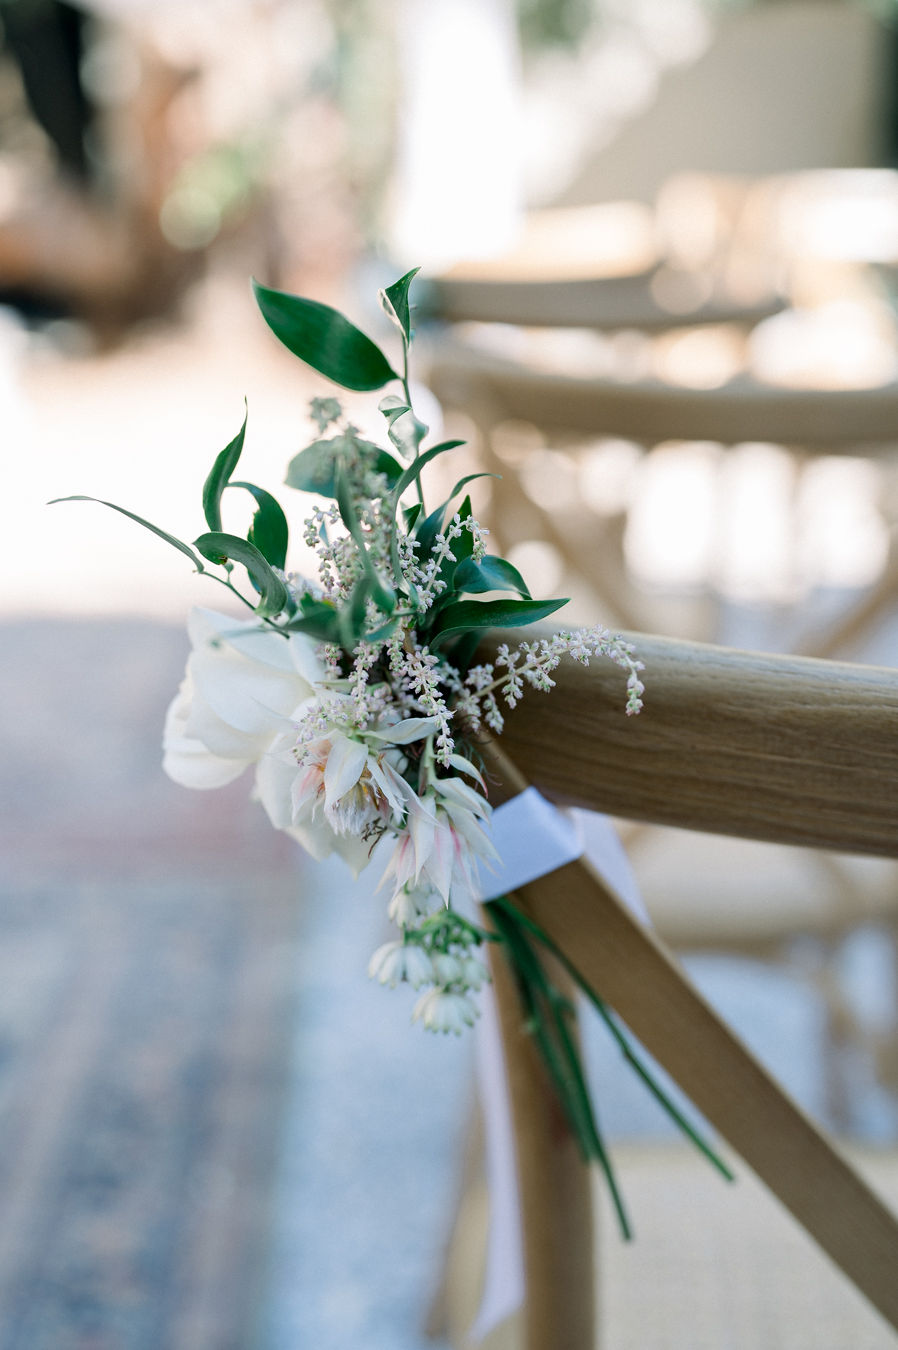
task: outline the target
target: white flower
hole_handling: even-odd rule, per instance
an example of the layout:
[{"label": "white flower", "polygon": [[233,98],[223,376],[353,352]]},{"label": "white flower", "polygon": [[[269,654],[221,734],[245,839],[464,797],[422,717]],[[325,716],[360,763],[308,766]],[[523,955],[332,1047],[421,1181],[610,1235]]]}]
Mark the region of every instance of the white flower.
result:
[{"label": "white flower", "polygon": [[417,888],[405,886],[399,888],[390,900],[387,913],[391,921],[404,928],[414,925],[419,916],[434,914],[443,904],[441,897],[431,888],[426,886]]},{"label": "white flower", "polygon": [[485,984],[491,982],[491,977],[487,966],[477,958],[469,955],[463,962],[463,980],[467,987],[478,991]]},{"label": "white flower", "polygon": [[478,896],[480,891],[475,859],[498,860],[498,854],[478,818],[487,820],[492,808],[477,792],[458,778],[438,779],[424,798],[415,797],[410,801],[407,827],[400,836],[386,867],[381,885],[392,877],[394,884],[394,896],[405,887],[435,891],[447,905],[452,900],[463,902]]},{"label": "white flower", "polygon": [[375,978],[382,984],[395,988],[399,983],[404,981],[416,988],[432,981],[434,972],[431,960],[426,951],[416,943],[389,942],[380,947],[372,956],[368,968],[369,977]]},{"label": "white flower", "polygon": [[459,958],[445,952],[435,953],[432,959],[432,963],[435,977],[440,985],[449,985],[459,980],[463,973],[463,966]]},{"label": "white flower", "polygon": [[460,1035],[466,1026],[472,1026],[479,1014],[476,1004],[466,994],[450,992],[439,988],[426,992],[417,1002],[412,1014],[413,1020],[419,1020],[427,1030]]},{"label": "white flower", "polygon": [[203,789],[224,786],[264,755],[288,719],[310,698],[323,671],[315,655],[315,645],[306,635],[294,634],[284,637],[271,630],[247,630],[246,622],[196,607],[187,619],[192,647],[185,678],[167,713],[163,738],[163,767],[170,777],[184,786]]},{"label": "white flower", "polygon": [[274,825],[292,834],[315,859],[323,859],[335,851],[359,874],[369,860],[371,851],[386,827],[398,824],[415,795],[396,767],[403,757],[399,747],[431,733],[433,719],[411,718],[357,732],[335,726],[296,749],[296,735],[286,733],[277,738],[259,765],[256,782],[258,795]]}]

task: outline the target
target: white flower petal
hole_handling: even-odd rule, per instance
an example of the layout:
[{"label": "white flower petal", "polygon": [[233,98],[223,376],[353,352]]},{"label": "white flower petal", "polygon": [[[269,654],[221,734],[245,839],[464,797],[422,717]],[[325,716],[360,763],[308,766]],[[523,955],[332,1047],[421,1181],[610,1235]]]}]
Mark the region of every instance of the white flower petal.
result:
[{"label": "white flower petal", "polygon": [[481,794],[458,777],[446,777],[434,780],[433,787],[442,797],[467,809],[482,817],[489,817],[492,809]]},{"label": "white flower petal", "polygon": [[439,719],[432,717],[426,718],[408,718],[391,725],[368,729],[365,733],[366,736],[398,745],[406,744],[424,737],[432,733],[439,725]]},{"label": "white flower petal", "polygon": [[331,737],[331,746],[324,771],[325,805],[330,808],[341,799],[359,780],[367,763],[368,753],[363,744],[339,733],[334,733]]}]

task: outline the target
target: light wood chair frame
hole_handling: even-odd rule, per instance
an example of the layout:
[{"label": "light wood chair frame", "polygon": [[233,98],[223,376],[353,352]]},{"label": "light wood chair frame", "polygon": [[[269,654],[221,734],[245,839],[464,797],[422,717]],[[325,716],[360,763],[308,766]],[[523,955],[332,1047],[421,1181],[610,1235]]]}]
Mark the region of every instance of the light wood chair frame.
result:
[{"label": "light wood chair frame", "polygon": [[[898,674],[888,670],[749,653],[641,636],[635,640],[646,664],[649,690],[642,715],[628,720],[621,712],[621,673],[607,663],[559,668],[556,688],[545,703],[533,692],[486,751],[497,801],[533,784],[549,799],[627,818],[741,837],[898,858]],[[898,1222],[814,1123],[796,1106],[699,995],[656,935],[640,923],[587,862],[581,859],[521,889],[516,900],[617,1013],[715,1128],[892,1326],[898,1329]],[[527,1292],[523,1323],[525,1350],[593,1350],[596,1336],[591,1203],[589,1181],[522,1022],[512,980],[500,967],[495,981],[516,1134]]]}]

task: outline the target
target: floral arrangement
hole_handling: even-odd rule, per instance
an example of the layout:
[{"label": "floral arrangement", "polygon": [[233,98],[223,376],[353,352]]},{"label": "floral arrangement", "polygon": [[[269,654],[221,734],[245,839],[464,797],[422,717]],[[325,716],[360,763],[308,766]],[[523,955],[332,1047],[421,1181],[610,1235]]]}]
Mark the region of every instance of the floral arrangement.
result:
[{"label": "floral arrangement", "polygon": [[[492,555],[466,489],[482,473],[463,476],[437,506],[426,502],[423,477],[426,467],[462,443],[450,440],[424,448],[428,429],[414,413],[409,384],[409,351],[413,335],[408,292],[417,268],[380,293],[401,344],[401,371],[394,371],[382,349],[332,307],[255,284],[256,301],[267,324],[289,350],[333,383],[356,392],[400,386],[380,400],[389,450],[363,437],[334,397],[314,398],[310,413],[319,435],[290,462],[285,483],[317,499],[304,523],[303,538],[318,558],[314,580],[287,570],[289,523],[278,501],[266,490],[236,477],[248,421],[217,457],[201,491],[207,530],[189,544],[119,506],[106,502],[177,548],[251,614],[246,620],[203,609],[193,610],[188,625],[192,649],[184,681],[166,715],[163,767],[176,782],[198,790],[223,786],[254,765],[256,794],[274,826],[293,836],[317,860],[338,853],[357,875],[373,858],[388,854],[380,883],[397,936],[373,953],[368,973],[385,986],[409,985],[419,992],[412,1016],[428,1031],[460,1033],[478,1017],[477,993],[489,979],[485,943],[502,945],[515,971],[527,1020],[585,1157],[601,1161],[626,1231],[626,1221],[592,1108],[571,1024],[573,1008],[552,982],[540,954],[553,944],[505,895],[487,903],[483,922],[475,906],[482,895],[479,868],[497,861],[482,746],[503,729],[503,706],[514,709],[528,690],[551,691],[553,672],[565,656],[586,664],[597,656],[616,662],[626,676],[625,712],[636,715],[643,704],[642,665],[627,642],[598,626],[499,646],[494,662],[478,661],[477,648],[488,629],[524,627],[557,611],[566,600],[535,600],[513,564]],[[585,991],[641,1077],[703,1150],[709,1151],[648,1073],[616,1019],[591,989]],[[255,510],[245,538],[222,529],[222,497],[233,488],[251,494]]]}]

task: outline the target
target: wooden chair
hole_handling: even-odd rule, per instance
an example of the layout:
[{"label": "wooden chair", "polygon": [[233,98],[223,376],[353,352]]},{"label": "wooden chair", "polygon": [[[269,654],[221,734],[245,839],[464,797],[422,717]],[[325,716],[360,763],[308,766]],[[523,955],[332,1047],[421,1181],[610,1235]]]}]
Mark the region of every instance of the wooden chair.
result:
[{"label": "wooden chair", "polygon": [[784,308],[784,300],[773,293],[754,303],[738,302],[723,295],[704,298],[699,288],[695,299],[675,307],[662,303],[664,274],[655,268],[640,275],[547,280],[538,279],[522,280],[447,275],[429,280],[419,303],[419,317],[453,323],[466,322],[513,324],[528,327],[582,328],[600,331],[627,329],[655,332],[683,326],[734,322],[752,325]]},{"label": "wooden chair", "polygon": [[[501,543],[519,542],[522,520],[532,536],[553,545],[571,576],[580,578],[601,601],[606,621],[636,628],[652,627],[651,619],[627,575],[621,555],[622,516],[601,523],[594,518],[558,520],[524,492],[519,476],[497,450],[497,432],[506,423],[528,423],[553,438],[573,443],[572,454],[590,438],[619,436],[649,448],[672,441],[714,442],[727,447],[754,441],[792,448],[798,469],[817,454],[872,455],[893,450],[898,436],[898,383],[862,390],[809,390],[763,385],[745,376],[713,389],[695,390],[646,379],[627,381],[564,375],[505,357],[450,336],[434,342],[428,383],[447,409],[462,409],[477,425],[484,468],[499,475],[491,519]],[[898,546],[881,581],[858,609],[808,640],[806,655],[832,655],[884,613],[898,591]],[[713,640],[713,614],[704,618],[697,636]]]},{"label": "wooden chair", "polygon": [[[647,705],[636,720],[620,714],[620,673],[611,666],[564,664],[549,700],[530,694],[523,709],[510,714],[501,741],[488,747],[489,770],[499,784],[497,801],[532,784],[551,800],[629,819],[780,843],[898,858],[898,675],[889,670],[748,653],[641,636],[636,641],[647,668]],[[812,1122],[797,1108],[698,994],[655,933],[643,926],[582,858],[524,887],[516,898],[728,1142],[894,1328],[898,1329],[898,1222]],[[523,1321],[523,1350],[594,1350],[596,1332],[589,1181],[524,1028],[511,979],[499,968],[496,987],[515,1129],[527,1293]]]}]

